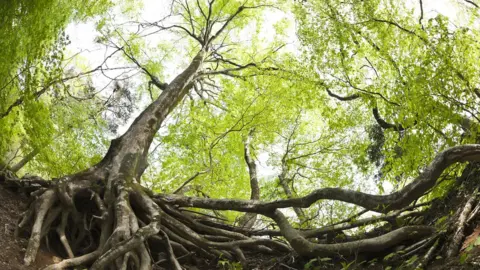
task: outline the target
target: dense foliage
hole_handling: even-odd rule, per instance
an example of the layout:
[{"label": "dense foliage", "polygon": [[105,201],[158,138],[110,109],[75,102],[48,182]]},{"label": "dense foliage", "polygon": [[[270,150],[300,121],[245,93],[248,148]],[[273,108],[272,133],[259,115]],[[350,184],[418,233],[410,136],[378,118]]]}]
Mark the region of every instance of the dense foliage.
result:
[{"label": "dense foliage", "polygon": [[[29,155],[36,158],[27,165],[33,172],[52,177],[74,172],[90,163],[92,159],[97,159],[101,152],[96,150],[104,144],[101,127],[97,128],[85,123],[96,119],[101,122],[95,112],[99,106],[93,101],[78,103],[69,94],[69,87],[73,82],[68,80],[78,77],[67,69],[71,59],[65,59],[65,48],[70,42],[64,30],[69,23],[87,20],[105,12],[112,4],[108,1],[36,1],[5,1],[0,6],[1,25],[0,30],[2,52],[0,56],[0,75],[3,79],[0,92],[0,164],[12,165]],[[82,91],[75,88],[74,92]]]},{"label": "dense foliage", "polygon": [[[243,159],[243,143],[250,131],[254,129],[251,147],[259,165],[263,199],[287,197],[278,176],[281,175],[294,196],[304,195],[313,189],[330,186],[367,187],[372,191],[385,189],[383,181],[389,181],[388,189],[403,186],[439,151],[447,147],[475,141],[477,129],[478,70],[476,63],[478,48],[477,10],[461,4],[452,4],[460,18],[455,21],[441,14],[419,13],[419,6],[374,1],[362,2],[309,1],[300,4],[279,2],[263,3],[262,8],[249,11],[236,19],[227,36],[218,45],[218,59],[235,59],[235,62],[215,61],[211,69],[219,70],[223,66],[229,72],[207,77],[175,111],[156,139],[158,145],[151,154],[152,164],[143,182],[159,191],[173,191],[189,178],[197,174],[186,194],[216,197],[248,198],[250,190],[247,168]],[[97,1],[90,3],[51,1],[18,2],[12,5],[3,5],[2,47],[1,76],[8,79],[2,89],[2,141],[0,145],[4,163],[14,164],[33,152],[36,156],[27,164],[28,172],[53,177],[85,168],[106,152],[105,140],[117,126],[112,118],[128,119],[133,109],[120,108],[135,106],[131,97],[124,102],[106,104],[113,94],[98,94],[90,79],[83,77],[95,69],[64,58],[66,46],[69,42],[64,30],[68,22],[88,19],[109,7],[110,3]],[[184,5],[174,5],[173,15],[154,23],[140,21],[141,7],[127,3],[116,9],[124,11],[126,24],[110,16],[98,19],[99,42],[110,48],[122,48],[124,60],[116,58],[117,63],[135,61],[159,79],[168,78],[196,46],[179,29],[165,37],[153,37],[152,27],[169,21],[184,20]],[[144,107],[159,91],[152,88],[149,74],[126,87],[116,83],[108,93],[122,88],[123,95],[137,97],[137,106]],[[213,15],[225,17],[236,10],[239,3],[227,1],[214,5]],[[192,11],[193,31],[201,32],[205,19],[201,11]],[[137,24],[146,29],[140,32],[131,26]],[[265,20],[270,16],[279,16],[279,20]],[[333,219],[330,212],[318,213]],[[20,99],[21,105],[8,108]],[[161,15],[171,15],[166,8]],[[241,64],[251,68],[237,68]],[[298,41],[292,34],[298,32]]]}]

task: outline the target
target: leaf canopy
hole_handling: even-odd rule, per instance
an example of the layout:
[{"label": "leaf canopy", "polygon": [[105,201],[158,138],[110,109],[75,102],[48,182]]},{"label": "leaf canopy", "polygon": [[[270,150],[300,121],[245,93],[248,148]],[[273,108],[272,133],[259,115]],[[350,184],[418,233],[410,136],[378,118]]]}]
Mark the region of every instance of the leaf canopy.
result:
[{"label": "leaf canopy", "polygon": [[[270,200],[287,197],[278,177],[282,174],[296,197],[322,187],[346,187],[357,190],[377,192],[399,188],[416,176],[436,153],[450,146],[475,142],[478,133],[480,86],[478,10],[459,4],[451,3],[463,17],[457,20],[441,14],[418,14],[418,6],[385,0],[365,1],[312,0],[300,3],[289,1],[164,1],[165,7],[155,21],[142,19],[141,7],[130,1],[112,4],[108,1],[37,1],[13,1],[11,5],[1,4],[0,11],[2,15],[0,73],[5,83],[0,92],[0,113],[5,113],[0,120],[0,154],[3,163],[15,163],[32,151],[39,152],[23,170],[54,177],[82,170],[100,159],[107,150],[107,140],[116,134],[119,123],[128,122],[132,115],[146,107],[162,90],[151,86],[158,81],[167,81],[188,63],[201,44],[213,48],[197,81],[181,104],[174,110],[156,137],[150,153],[150,165],[142,181],[156,192],[173,192],[188,179],[197,174],[184,193],[219,198],[248,198],[250,190],[248,170],[244,158],[244,142],[253,129],[252,153],[260,167],[261,199]],[[70,22],[95,20],[97,35],[96,42],[104,47],[116,64],[127,66],[133,73],[115,78],[107,94],[100,92],[96,83],[98,76],[92,76],[81,58],[67,59],[69,39],[64,30]],[[337,219],[353,210],[340,203],[322,202],[309,210],[308,216]],[[328,209],[334,207],[337,211],[334,217]],[[119,10],[125,14],[110,16]],[[9,109],[19,99],[22,103]],[[224,23],[231,20],[227,27],[223,29]],[[458,173],[459,167],[449,173]]]}]

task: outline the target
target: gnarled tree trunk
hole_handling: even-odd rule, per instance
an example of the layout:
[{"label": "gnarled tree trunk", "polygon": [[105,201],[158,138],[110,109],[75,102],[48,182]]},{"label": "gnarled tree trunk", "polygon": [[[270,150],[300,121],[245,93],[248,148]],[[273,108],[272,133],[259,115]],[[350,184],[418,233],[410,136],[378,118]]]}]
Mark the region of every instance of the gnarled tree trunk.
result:
[{"label": "gnarled tree trunk", "polygon": [[[147,239],[160,232],[161,209],[138,183],[147,165],[148,150],[155,134],[169,113],[186,94],[194,77],[202,65],[206,52],[202,48],[193,59],[189,66],[169,84],[159,97],[138,116],[128,130],[120,137],[112,141],[109,149],[102,161],[87,170],[45,183],[45,187],[38,189],[34,195],[36,199],[17,228],[22,229],[33,219],[29,242],[25,256],[25,264],[29,265],[34,261],[42,239],[48,236],[50,227],[54,226],[68,259],[48,268],[57,269],[93,263],[90,269],[109,269],[113,263],[119,270],[131,265],[139,269],[151,269],[152,262],[150,254],[145,243]],[[89,214],[77,208],[84,203],[92,203],[96,209]],[[96,227],[95,236],[83,227],[90,221],[90,226]],[[71,237],[65,237],[67,228]]]}]

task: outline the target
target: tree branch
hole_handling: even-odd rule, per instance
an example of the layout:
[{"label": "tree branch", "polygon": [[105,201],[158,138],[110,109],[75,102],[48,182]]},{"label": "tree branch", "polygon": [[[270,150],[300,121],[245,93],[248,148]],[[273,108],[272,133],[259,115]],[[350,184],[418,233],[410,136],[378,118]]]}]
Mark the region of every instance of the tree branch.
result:
[{"label": "tree branch", "polygon": [[244,200],[222,199],[212,199],[180,196],[176,195],[157,194],[156,198],[163,201],[177,204],[180,206],[197,207],[206,209],[227,210],[265,214],[280,208],[299,207],[306,208],[319,200],[327,199],[341,201],[354,204],[379,213],[387,213],[392,210],[400,209],[407,206],[420,197],[428,190],[433,187],[443,171],[451,165],[458,162],[475,161],[480,161],[480,145],[474,144],[453,147],[440,152],[428,166],[414,180],[399,191],[386,195],[372,195],[357,191],[346,190],[339,188],[325,188],[316,190],[304,197],[267,202]]},{"label": "tree branch", "polygon": [[379,125],[381,127],[384,129],[392,129],[396,131],[403,131],[404,129],[402,125],[401,124],[397,125],[386,122],[384,119],[382,119],[378,111],[378,107],[377,109],[376,107],[372,109],[373,114],[376,121]]},{"label": "tree branch", "polygon": [[205,170],[203,171],[199,171],[194,174],[194,175],[189,178],[178,188],[173,192],[173,194],[177,194],[187,185],[197,177],[202,174],[204,174],[208,172],[210,170]]},{"label": "tree branch", "polygon": [[477,8],[479,8],[479,5],[478,5],[474,2],[470,0],[463,0],[466,2],[476,7]]},{"label": "tree branch", "polygon": [[422,22],[424,15],[423,4],[422,0],[419,0],[420,10],[420,14],[419,23],[422,29],[424,29]]},{"label": "tree branch", "polygon": [[349,96],[343,97],[336,94],[332,92],[327,88],[326,90],[329,96],[333,97],[341,101],[349,101],[354,100],[360,98],[360,95],[358,94],[353,94]]},{"label": "tree branch", "polygon": [[122,51],[124,54],[126,56],[136,65],[152,80],[150,82],[158,88],[162,90],[166,90],[168,86],[168,84],[163,82],[160,82],[158,78],[154,75],[151,72],[138,62],[138,60],[130,54],[126,52],[124,48],[123,47],[117,48]]},{"label": "tree branch", "polygon": [[270,5],[266,5],[248,6],[242,5],[236,10],[237,11],[233,14],[228,18],[227,18],[225,22],[215,34],[211,36],[205,44],[205,45],[209,45],[221,34],[234,18],[238,16],[241,12],[247,9],[254,9],[262,7],[266,7]]},{"label": "tree branch", "polygon": [[40,152],[36,149],[34,149],[20,160],[19,162],[14,165],[10,167],[10,170],[15,173],[19,171],[22,168],[38,154]]},{"label": "tree branch", "polygon": [[[36,99],[40,98],[50,87],[58,83],[63,83],[69,80],[81,77],[82,76],[88,75],[97,71],[101,71],[103,66],[107,61],[110,58],[116,53],[120,50],[117,50],[105,58],[103,62],[100,65],[95,68],[91,70],[74,75],[54,80],[46,84],[43,88],[32,94],[33,98]],[[7,116],[14,108],[19,106],[23,104],[25,96],[21,97],[20,97],[14,102],[9,106],[5,112],[0,114],[0,119],[1,119]]]},{"label": "tree branch", "polygon": [[394,26],[403,31],[411,35],[413,35],[417,37],[421,40],[426,43],[428,42],[425,38],[419,35],[413,31],[405,28],[397,23],[392,21],[381,19],[374,18],[370,21],[377,22],[379,22],[388,24]]}]

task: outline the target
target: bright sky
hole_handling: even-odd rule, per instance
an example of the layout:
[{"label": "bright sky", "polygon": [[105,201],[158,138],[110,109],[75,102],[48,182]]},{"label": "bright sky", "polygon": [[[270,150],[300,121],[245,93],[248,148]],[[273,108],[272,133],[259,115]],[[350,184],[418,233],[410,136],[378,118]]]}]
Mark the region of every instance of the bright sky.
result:
[{"label": "bright sky", "polygon": [[[91,66],[96,66],[103,60],[104,50],[103,46],[97,44],[93,41],[97,35],[94,22],[80,23],[69,25],[66,32],[70,37],[72,42],[67,49],[73,54],[80,52],[82,57],[88,60]],[[442,14],[451,18],[457,22],[465,21],[461,7],[463,4],[458,5],[453,5],[451,0],[423,0],[424,14],[425,20],[434,17],[438,14]],[[144,6],[141,12],[141,16],[142,20],[151,22],[159,19],[168,12],[169,0],[143,0]],[[266,21],[271,23],[265,27],[264,36],[272,35],[273,32],[267,30],[283,16],[293,21],[292,16],[281,15],[280,11],[272,10],[271,13],[266,15]],[[416,9],[416,15],[420,15],[419,0],[408,0],[406,3]],[[296,42],[295,31],[293,27],[288,31],[292,38],[292,43]],[[112,14],[112,16],[122,17],[118,15]],[[292,26],[295,24],[292,21]]]},{"label": "bright sky", "polygon": [[[95,22],[82,23],[72,24],[68,26],[66,31],[72,42],[67,49],[72,54],[78,54],[77,59],[81,59],[82,64],[93,68],[99,65],[103,60],[106,54],[105,47],[94,42],[98,34],[95,28]],[[424,20],[434,17],[438,14],[442,14],[451,18],[456,22],[465,21],[461,7],[462,4],[453,5],[451,0],[423,0],[424,14]],[[169,11],[169,6],[170,0],[143,0],[143,8],[140,13],[141,20],[145,21],[152,22],[166,15]],[[286,18],[291,21],[291,28],[287,32],[291,39],[291,44],[297,44],[297,40],[295,33],[293,18],[291,15],[286,15],[277,10],[270,10],[265,17],[266,24],[263,30],[263,36],[268,39],[269,35],[273,39],[272,25],[277,22],[281,17]],[[93,83],[98,87],[102,87],[110,80],[102,76],[97,76]],[[419,0],[408,0],[406,4],[415,8],[417,17],[420,13]],[[121,19],[123,15],[115,14],[121,12],[117,10],[110,13],[110,15]],[[295,50],[294,45],[290,45],[290,50]]]}]

